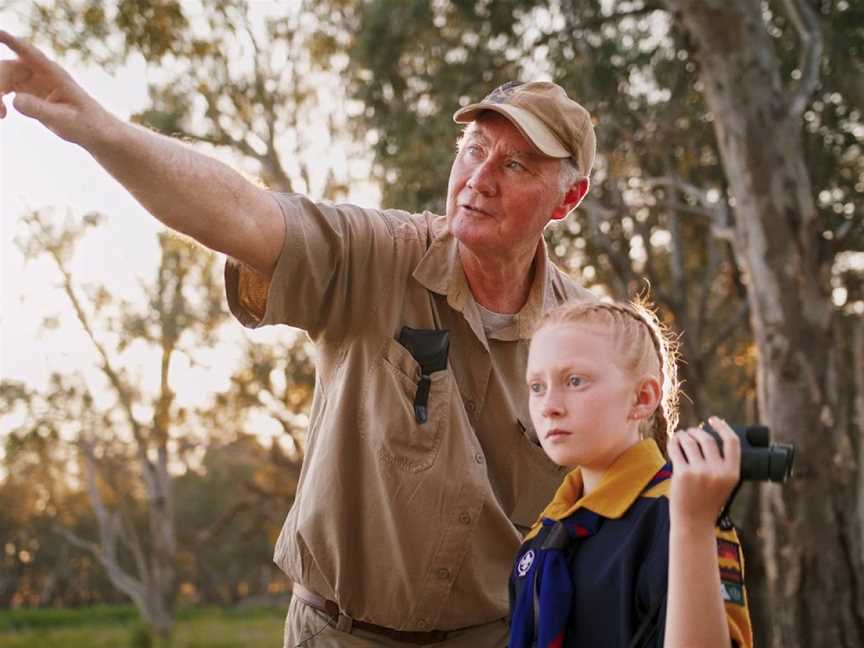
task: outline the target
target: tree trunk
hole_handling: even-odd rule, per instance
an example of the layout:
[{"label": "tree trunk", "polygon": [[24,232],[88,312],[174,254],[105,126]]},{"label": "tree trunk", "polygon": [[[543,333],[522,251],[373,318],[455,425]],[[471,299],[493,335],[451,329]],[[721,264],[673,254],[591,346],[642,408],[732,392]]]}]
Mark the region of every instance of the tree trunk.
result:
[{"label": "tree trunk", "polygon": [[747,280],[751,322],[758,351],[757,381],[760,419],[771,427],[775,438],[797,443],[796,478],[783,486],[761,486],[763,557],[767,581],[772,630],[769,642],[764,627],[760,643],[777,647],[818,646],[856,647],[864,645],[864,570],[861,548],[861,530],[857,520],[859,461],[852,442],[854,427],[848,403],[842,403],[838,384],[843,360],[829,284],[830,260],[819,259],[820,226],[802,146],[801,119],[806,102],[818,79],[821,40],[816,19],[805,0],[787,0],[784,4],[802,39],[801,81],[787,89],[781,82],[779,62],[762,16],[762,3],[751,0],[665,0],[676,20],[691,36],[699,63],[706,101],[712,113],[723,164],[735,202],[736,218],[735,253]]},{"label": "tree trunk", "polygon": [[[858,467],[859,485],[858,489],[859,497],[857,504],[859,535],[864,539],[864,468],[864,427],[864,318],[853,322],[851,335],[852,343],[852,397],[855,401],[853,410],[857,415],[857,428],[859,432],[858,446]],[[864,542],[860,542],[859,547],[861,561],[864,562]]]}]

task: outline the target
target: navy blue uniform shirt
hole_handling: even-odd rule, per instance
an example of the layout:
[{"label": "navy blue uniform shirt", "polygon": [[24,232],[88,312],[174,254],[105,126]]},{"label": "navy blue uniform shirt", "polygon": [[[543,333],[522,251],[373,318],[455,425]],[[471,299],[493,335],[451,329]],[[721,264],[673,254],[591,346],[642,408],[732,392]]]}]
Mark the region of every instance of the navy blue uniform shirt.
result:
[{"label": "navy blue uniform shirt", "polygon": [[[669,502],[667,497],[671,483],[668,479],[656,478],[665,461],[654,441],[648,438],[631,447],[610,467],[595,491],[582,498],[582,479],[578,469],[570,472],[541,516],[550,520],[564,520],[581,509],[587,509],[600,516],[594,535],[572,541],[567,550],[573,590],[564,646],[628,646],[648,614],[657,617],[650,625],[657,630],[644,645],[663,647],[669,553]],[[718,529],[718,558],[726,612],[733,643],[741,648],[752,648],[752,634],[743,579],[743,560],[735,529],[726,531]],[[517,556],[510,581],[511,607],[517,592],[526,585],[526,565],[538,551],[553,527],[541,525],[539,521],[527,536]]]}]

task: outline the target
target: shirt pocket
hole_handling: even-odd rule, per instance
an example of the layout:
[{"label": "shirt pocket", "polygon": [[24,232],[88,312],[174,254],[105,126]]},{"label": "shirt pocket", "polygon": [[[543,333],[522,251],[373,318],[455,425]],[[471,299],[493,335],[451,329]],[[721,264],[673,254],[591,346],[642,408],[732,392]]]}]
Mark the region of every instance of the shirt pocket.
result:
[{"label": "shirt pocket", "polygon": [[521,421],[517,421],[517,434],[512,462],[517,478],[515,485],[516,504],[509,518],[523,534],[532,527],[545,507],[551,500],[569,469],[557,465],[550,459],[540,445],[530,420]]},{"label": "shirt pocket", "polygon": [[364,388],[362,432],[379,459],[384,463],[404,471],[417,473],[428,469],[435,463],[450,415],[451,378],[449,368],[431,373],[427,408],[427,420],[423,424],[417,421],[414,408],[414,401],[421,375],[420,365],[406,348],[393,339],[388,339],[367,373],[366,384]]}]

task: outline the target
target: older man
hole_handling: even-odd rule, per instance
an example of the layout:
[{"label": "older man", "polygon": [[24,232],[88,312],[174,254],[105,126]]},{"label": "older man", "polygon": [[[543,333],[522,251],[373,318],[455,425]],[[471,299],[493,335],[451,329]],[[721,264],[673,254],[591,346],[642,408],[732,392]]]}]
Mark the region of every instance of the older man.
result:
[{"label": "older man", "polygon": [[592,297],[549,262],[542,234],[548,221],[565,217],[585,197],[596,141],[589,114],[554,83],[506,83],[483,100],[458,111],[454,120],[467,125],[451,170],[445,216],[316,203],[303,196],[276,194],[256,188],[227,167],[176,142],[125,123],[108,114],[61,69],[32,46],[2,32],[0,37],[19,57],[0,66],[0,94],[16,91],[15,107],[69,141],[82,145],[160,221],[227,255],[226,285],[230,309],[245,326],[288,324],[305,329],[317,346],[317,381],[306,456],[295,501],[277,543],[275,559],[294,585],[285,631],[285,646],[501,646],[506,644],[507,576],[521,536],[560,483],[561,473],[542,452],[529,422],[524,376],[528,338],[541,312],[566,300]]}]

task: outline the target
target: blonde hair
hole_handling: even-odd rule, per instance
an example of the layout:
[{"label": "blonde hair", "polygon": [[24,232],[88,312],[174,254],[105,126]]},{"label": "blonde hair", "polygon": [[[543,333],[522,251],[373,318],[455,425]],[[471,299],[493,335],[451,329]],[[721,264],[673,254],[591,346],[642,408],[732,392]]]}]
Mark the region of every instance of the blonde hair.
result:
[{"label": "blonde hair", "polygon": [[658,409],[646,420],[640,423],[640,432],[651,434],[665,456],[667,439],[675,432],[678,421],[678,402],[680,387],[677,370],[678,339],[659,319],[654,309],[646,299],[639,298],[630,304],[599,302],[574,302],[566,303],[545,313],[535,329],[535,334],[545,327],[562,324],[600,324],[611,337],[620,354],[618,362],[620,367],[637,375],[650,374],[656,376],[661,386],[661,398]]}]

